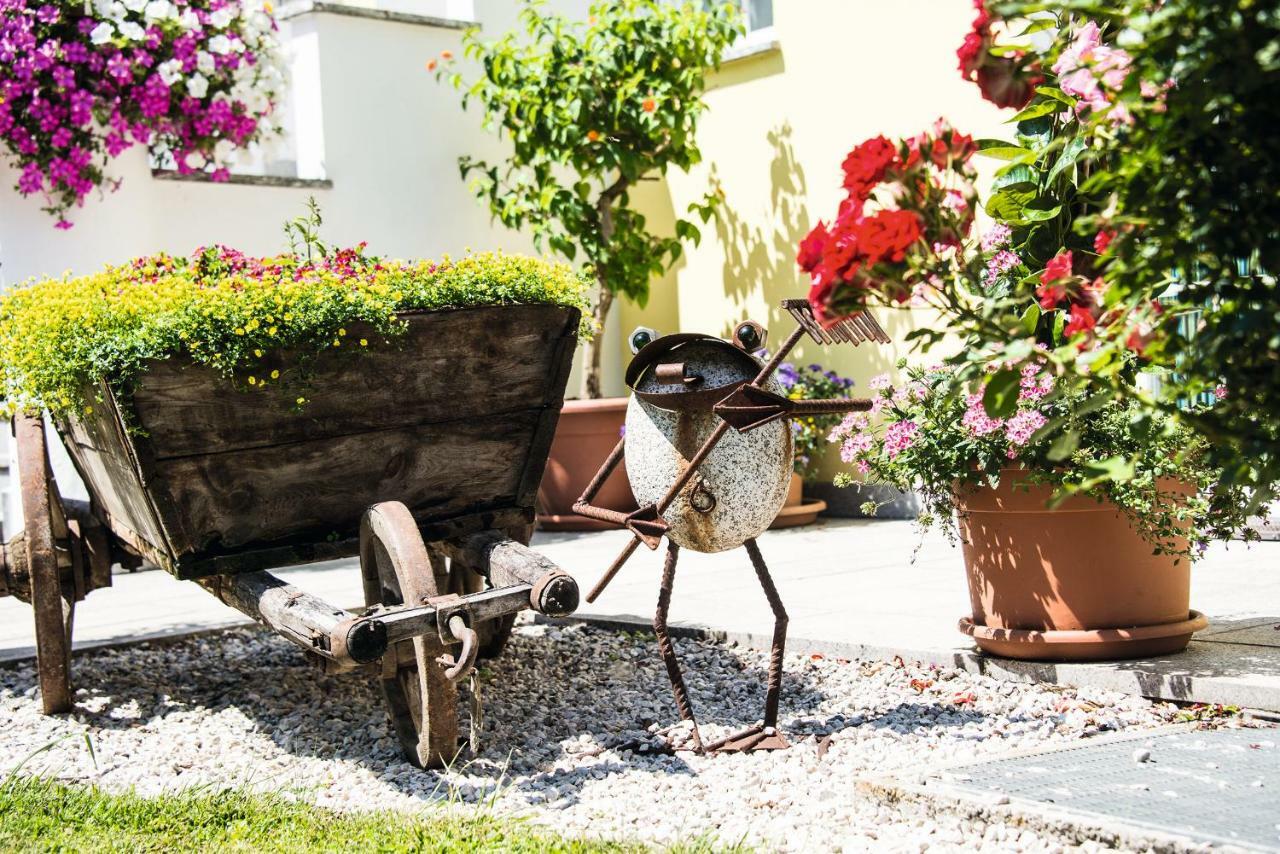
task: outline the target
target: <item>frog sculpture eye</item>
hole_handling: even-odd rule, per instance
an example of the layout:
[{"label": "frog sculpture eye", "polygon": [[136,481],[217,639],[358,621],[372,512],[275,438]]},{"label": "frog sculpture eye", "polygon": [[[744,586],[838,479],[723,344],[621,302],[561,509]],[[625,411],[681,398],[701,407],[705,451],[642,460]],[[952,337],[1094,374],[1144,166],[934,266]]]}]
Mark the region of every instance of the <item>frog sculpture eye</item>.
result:
[{"label": "frog sculpture eye", "polygon": [[733,343],[738,347],[750,353],[763,348],[767,339],[767,331],[759,324],[753,321],[748,320],[741,323],[735,328]]},{"label": "frog sculpture eye", "polygon": [[631,334],[629,341],[631,352],[635,354],[658,337],[656,330],[641,326],[636,328]]}]

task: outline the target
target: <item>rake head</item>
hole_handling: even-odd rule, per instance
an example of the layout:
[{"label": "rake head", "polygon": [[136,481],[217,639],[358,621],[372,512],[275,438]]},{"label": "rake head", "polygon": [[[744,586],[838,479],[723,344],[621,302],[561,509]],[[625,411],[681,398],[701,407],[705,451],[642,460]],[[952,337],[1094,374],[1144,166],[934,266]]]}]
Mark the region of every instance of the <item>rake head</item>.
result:
[{"label": "rake head", "polygon": [[782,307],[787,310],[816,342],[823,345],[842,343],[858,344],[867,341],[875,343],[889,343],[891,339],[868,311],[859,312],[845,317],[826,327],[819,324],[816,320],[809,302],[803,299],[789,299],[782,301]]}]

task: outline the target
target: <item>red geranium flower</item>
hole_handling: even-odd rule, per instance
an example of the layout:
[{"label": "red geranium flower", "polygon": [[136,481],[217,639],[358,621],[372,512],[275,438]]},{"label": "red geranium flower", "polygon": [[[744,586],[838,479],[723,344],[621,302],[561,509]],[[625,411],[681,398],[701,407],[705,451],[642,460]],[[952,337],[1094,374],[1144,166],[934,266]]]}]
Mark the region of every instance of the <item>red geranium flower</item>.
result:
[{"label": "red geranium flower", "polygon": [[1099,230],[1095,237],[1093,244],[1095,252],[1100,255],[1105,253],[1115,236],[1115,231],[1109,231],[1105,230]]},{"label": "red geranium flower", "polygon": [[861,221],[855,226],[859,252],[872,264],[884,261],[901,262],[904,258],[907,249],[921,238],[922,228],[920,217],[912,211],[898,210],[884,210]]},{"label": "red geranium flower", "polygon": [[1066,250],[1054,256],[1046,265],[1045,269],[1040,278],[1041,284],[1048,284],[1055,281],[1072,276],[1072,250]]},{"label": "red geranium flower", "polygon": [[1073,304],[1070,308],[1070,316],[1064,330],[1064,335],[1069,339],[1082,332],[1088,332],[1094,329],[1096,325],[1096,319],[1088,309],[1079,304]]},{"label": "red geranium flower", "polygon": [[882,181],[887,171],[897,158],[897,149],[883,136],[877,136],[862,143],[851,150],[842,165],[845,173],[844,186],[849,192],[850,197],[860,201],[865,200],[874,186]]},{"label": "red geranium flower", "polygon": [[831,237],[826,225],[820,221],[800,243],[797,258],[797,263],[804,272],[811,273],[822,260],[824,249]]}]

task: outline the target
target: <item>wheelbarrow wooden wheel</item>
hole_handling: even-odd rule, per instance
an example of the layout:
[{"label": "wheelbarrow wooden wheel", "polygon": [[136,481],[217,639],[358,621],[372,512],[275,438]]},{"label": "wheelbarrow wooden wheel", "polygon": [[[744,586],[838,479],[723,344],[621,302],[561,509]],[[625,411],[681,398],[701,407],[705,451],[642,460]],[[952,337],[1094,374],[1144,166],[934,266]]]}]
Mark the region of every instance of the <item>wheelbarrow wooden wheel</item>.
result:
[{"label": "wheelbarrow wooden wheel", "polygon": [[[393,645],[383,657],[381,683],[389,715],[406,757],[420,768],[439,768],[453,761],[459,751],[457,704],[457,689],[445,672],[445,665],[437,660],[446,650],[437,638],[419,637]],[[362,522],[360,537],[360,560],[366,602],[368,606],[422,603],[439,595],[448,578],[443,571],[443,559],[429,554],[409,510],[399,502],[383,502],[368,509]]]},{"label": "wheelbarrow wooden wheel", "polygon": [[38,416],[18,415],[14,425],[18,456],[21,498],[24,520],[24,546],[35,624],[38,674],[44,714],[64,713],[72,708],[72,692],[70,674],[70,652],[75,599],[75,592],[64,589],[55,536],[57,527],[66,530],[60,499],[50,472],[43,421]]}]

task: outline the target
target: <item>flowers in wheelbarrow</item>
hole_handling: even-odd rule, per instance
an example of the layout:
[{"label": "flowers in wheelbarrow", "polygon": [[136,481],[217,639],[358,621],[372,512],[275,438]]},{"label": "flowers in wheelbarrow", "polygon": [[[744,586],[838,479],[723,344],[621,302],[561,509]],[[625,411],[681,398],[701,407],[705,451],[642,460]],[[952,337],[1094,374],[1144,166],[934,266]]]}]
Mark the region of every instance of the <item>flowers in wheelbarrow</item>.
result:
[{"label": "flowers in wheelbarrow", "polygon": [[241,387],[256,394],[292,382],[304,387],[284,395],[288,403],[306,401],[307,364],[337,342],[360,342],[339,348],[356,356],[363,348],[384,345],[405,328],[398,312],[513,303],[545,303],[585,308],[586,281],[568,266],[520,256],[484,253],[431,261],[396,261],[369,256],[361,246],[312,254],[289,253],[260,259],[224,246],[204,247],[189,257],[154,255],[77,278],[50,279],[19,288],[0,298],[0,395],[11,409],[48,410],[55,416],[83,414],[92,406],[93,391],[103,379],[125,396],[150,360],[181,356],[234,378]]}]

